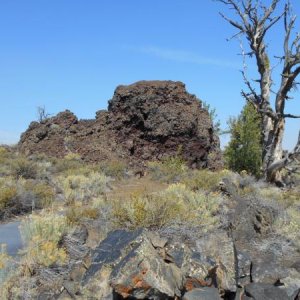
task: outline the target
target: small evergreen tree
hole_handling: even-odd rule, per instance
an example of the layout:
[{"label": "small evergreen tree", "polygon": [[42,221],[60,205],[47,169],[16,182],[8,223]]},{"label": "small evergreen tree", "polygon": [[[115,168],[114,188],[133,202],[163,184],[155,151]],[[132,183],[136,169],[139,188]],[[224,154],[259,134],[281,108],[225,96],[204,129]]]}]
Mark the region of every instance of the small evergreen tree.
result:
[{"label": "small evergreen tree", "polygon": [[244,107],[238,118],[229,120],[229,131],[231,135],[231,139],[228,145],[225,149],[224,155],[228,167],[233,170],[239,172],[245,170],[249,173],[257,177],[261,175],[262,160],[261,129],[261,118],[251,103],[247,103]]}]

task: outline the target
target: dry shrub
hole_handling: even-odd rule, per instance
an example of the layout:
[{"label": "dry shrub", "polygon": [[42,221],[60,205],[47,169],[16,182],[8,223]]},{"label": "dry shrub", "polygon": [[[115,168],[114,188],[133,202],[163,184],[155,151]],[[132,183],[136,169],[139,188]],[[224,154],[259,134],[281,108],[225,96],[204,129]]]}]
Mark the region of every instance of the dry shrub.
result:
[{"label": "dry shrub", "polygon": [[117,226],[122,227],[127,227],[131,229],[140,227],[155,228],[160,228],[164,226],[182,222],[194,224],[201,224],[207,227],[216,223],[216,218],[214,216],[218,208],[218,199],[211,196],[207,196],[199,192],[192,191],[183,184],[172,184],[164,191],[158,193],[146,194],[135,194],[127,201],[114,201],[112,205],[112,212],[114,220]]},{"label": "dry shrub", "polygon": [[13,205],[16,199],[17,195],[17,190],[16,186],[2,186],[0,185],[1,190],[0,197],[0,209],[3,209],[12,205]]},{"label": "dry shrub", "polygon": [[64,249],[59,247],[59,243],[63,235],[67,232],[68,228],[66,216],[56,215],[50,212],[45,211],[38,215],[32,215],[22,222],[20,228],[21,235],[24,241],[27,246],[25,250],[25,255],[22,260],[22,263],[32,270],[37,266],[50,266],[54,264],[63,265],[67,260],[67,255]]},{"label": "dry shrub", "polygon": [[184,174],[188,171],[188,167],[186,165],[184,160],[179,156],[173,156],[175,157],[170,157],[166,158],[161,161],[153,161],[148,163],[148,168],[149,172],[153,179],[158,180],[160,180],[166,182],[172,182],[179,181]]},{"label": "dry shrub", "polygon": [[25,191],[30,193],[31,194],[32,200],[34,203],[34,208],[40,209],[43,208],[50,206],[53,202],[55,197],[55,192],[54,188],[47,183],[45,182],[41,182],[29,181],[29,180],[23,183]]},{"label": "dry shrub", "polygon": [[300,203],[300,191],[297,189],[281,190],[281,189],[274,186],[267,186],[258,190],[259,196],[267,200],[274,200],[278,202],[286,208],[296,205]]},{"label": "dry shrub", "polygon": [[76,159],[78,158],[69,159],[68,157],[63,159],[53,158],[51,159],[53,166],[53,172],[56,173],[73,172],[73,175],[76,171],[76,170],[81,168],[84,166],[84,162],[81,160]]},{"label": "dry shrub", "polygon": [[193,190],[197,190],[212,191],[217,188],[219,184],[222,179],[230,174],[230,171],[224,170],[217,172],[219,171],[213,171],[215,172],[205,169],[201,170],[191,170],[187,175],[182,181],[186,186]]},{"label": "dry shrub", "polygon": [[79,224],[84,220],[88,219],[93,220],[98,218],[100,213],[99,210],[99,209],[87,206],[83,206],[79,205],[78,206],[74,205],[70,207],[69,207],[66,212],[66,216],[68,224],[72,225]]},{"label": "dry shrub", "polygon": [[99,165],[101,172],[102,172],[107,176],[114,177],[112,178],[122,179],[125,175],[125,171],[126,173],[127,166],[125,162],[120,160],[108,160],[101,162]]},{"label": "dry shrub", "polygon": [[92,172],[88,176],[82,175],[72,175],[65,177],[60,175],[57,179],[57,183],[62,189],[64,193],[65,197],[67,203],[71,203],[75,201],[87,201],[99,196],[105,192],[107,184],[109,180],[106,176],[100,173]]},{"label": "dry shrub", "polygon": [[1,164],[5,163],[6,160],[10,157],[10,153],[8,151],[5,147],[0,146],[0,162]]},{"label": "dry shrub", "polygon": [[12,162],[11,166],[11,170],[12,176],[13,176],[18,179],[18,178],[31,179],[35,179],[37,176],[37,165],[33,162],[23,157],[18,157],[20,158],[15,158]]},{"label": "dry shrub", "polygon": [[286,237],[292,240],[300,250],[300,210],[299,206],[294,206],[296,207],[290,207],[286,210],[284,215],[280,218],[277,221],[275,225],[276,231]]}]

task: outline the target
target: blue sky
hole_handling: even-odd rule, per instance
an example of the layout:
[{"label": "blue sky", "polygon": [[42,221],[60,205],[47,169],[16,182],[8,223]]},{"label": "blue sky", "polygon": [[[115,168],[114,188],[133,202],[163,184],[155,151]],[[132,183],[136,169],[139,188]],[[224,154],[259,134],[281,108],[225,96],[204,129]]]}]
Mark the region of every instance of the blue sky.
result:
[{"label": "blue sky", "polygon": [[[0,143],[15,143],[31,121],[37,119],[37,106],[45,106],[48,113],[55,114],[68,108],[80,118],[94,118],[96,111],[107,107],[107,102],[112,96],[117,85],[132,83],[139,80],[179,80],[186,84],[187,90],[215,107],[222,126],[226,128],[226,120],[231,116],[237,116],[244,102],[240,95],[243,84],[240,72],[242,61],[238,42],[234,40],[230,42],[225,41],[236,31],[219,16],[218,11],[228,12],[221,4],[210,0],[153,0],[149,1],[133,0],[20,0],[8,1],[0,0]],[[297,133],[300,127],[300,120],[294,120],[288,124],[284,147],[291,148],[295,142]],[[270,33],[270,48],[276,56],[281,54],[282,43],[280,36],[281,31],[280,26]],[[299,107],[300,96],[298,91],[293,101],[287,106],[294,114]],[[249,75],[255,77],[255,66],[253,62],[248,61]],[[295,13],[300,15],[300,4],[298,0],[292,0]],[[222,137],[222,144],[226,143],[229,137]]]}]

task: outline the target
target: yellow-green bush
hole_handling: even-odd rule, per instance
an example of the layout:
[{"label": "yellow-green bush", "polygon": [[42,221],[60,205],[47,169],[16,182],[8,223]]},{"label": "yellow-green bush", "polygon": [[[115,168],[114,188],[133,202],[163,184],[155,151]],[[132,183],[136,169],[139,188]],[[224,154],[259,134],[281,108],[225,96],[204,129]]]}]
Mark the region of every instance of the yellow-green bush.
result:
[{"label": "yellow-green bush", "polygon": [[26,264],[30,268],[34,267],[35,265],[50,266],[54,264],[58,264],[60,265],[66,263],[67,257],[65,250],[59,247],[59,242],[68,229],[67,220],[66,216],[56,215],[46,211],[45,211],[38,215],[32,215],[22,222],[20,229],[22,237],[26,245],[27,245],[24,260]]},{"label": "yellow-green bush", "polygon": [[204,225],[208,228],[210,226],[215,224],[216,220],[215,214],[218,208],[218,199],[211,196],[206,196],[199,192],[192,191],[183,184],[172,184],[164,191],[157,193],[132,195],[131,199],[126,201],[113,201],[112,206],[112,212],[114,220],[118,226],[125,226],[129,228],[146,227],[154,227],[159,228],[165,225],[176,223],[186,223]]},{"label": "yellow-green bush", "polygon": [[53,201],[55,196],[55,192],[53,186],[52,188],[49,184],[42,182],[36,183],[30,182],[26,182],[25,185],[25,189],[31,191],[33,195],[35,198],[35,204],[36,208],[43,208],[49,206]]},{"label": "yellow-green bush", "polygon": [[259,196],[267,200],[274,200],[279,202],[286,208],[294,205],[295,204],[300,203],[300,191],[296,189],[282,190],[276,187],[272,186],[267,186],[267,187],[259,189],[258,192]]},{"label": "yellow-green bush", "polygon": [[186,173],[188,169],[183,159],[179,156],[173,156],[175,157],[170,157],[166,158],[161,161],[153,161],[148,163],[148,169],[150,174],[154,179],[158,180],[162,180],[167,182],[171,182],[178,181],[182,175]]},{"label": "yellow-green bush", "polygon": [[217,188],[222,178],[228,175],[229,171],[225,170],[217,172],[218,171],[212,171],[205,169],[201,170],[190,170],[189,174],[182,179],[182,182],[188,187],[193,190],[198,190],[211,191],[216,188]]},{"label": "yellow-green bush", "polygon": [[[0,244],[0,271],[5,269],[10,262],[11,262],[12,258],[13,257],[10,257],[7,253],[7,246],[4,244]],[[0,281],[1,283],[1,279]]]},{"label": "yellow-green bush", "polygon": [[0,209],[3,209],[10,205],[17,196],[17,190],[16,186],[0,186],[1,190],[0,195]]},{"label": "yellow-green bush", "polygon": [[121,179],[123,176],[124,178],[125,171],[127,167],[126,163],[120,160],[105,160],[107,161],[102,161],[99,165],[101,172],[103,172],[105,175],[110,176],[114,178]]},{"label": "yellow-green bush", "polygon": [[66,177],[60,176],[57,179],[57,183],[62,189],[64,193],[67,203],[78,201],[87,201],[102,194],[105,190],[107,184],[109,180],[106,176],[100,173],[93,172],[86,176],[82,175],[71,175]]},{"label": "yellow-green bush", "polygon": [[11,168],[12,176],[14,176],[16,178],[35,179],[37,175],[37,165],[33,162],[23,157],[19,157],[14,159],[11,164]]},{"label": "yellow-green bush", "polygon": [[115,222],[117,226],[126,227],[132,229],[140,227],[155,227],[159,228],[166,224],[171,223],[171,221],[175,221],[177,216],[181,213],[184,208],[181,203],[177,203],[174,201],[170,202],[166,199],[162,199],[157,195],[143,195],[139,196],[133,195],[131,199],[129,200],[117,203],[113,203],[112,213]]},{"label": "yellow-green bush", "polygon": [[84,166],[84,165],[83,161],[76,158],[71,158],[71,159],[67,157],[62,159],[52,158],[51,161],[53,165],[54,172],[56,173],[73,172],[73,174],[76,173],[76,170]]},{"label": "yellow-green bush", "polygon": [[8,255],[7,251],[7,247],[6,244],[0,244],[0,293],[2,296],[1,291],[2,293],[1,287],[3,283],[8,277],[10,273],[11,269],[15,267],[13,264],[14,264],[14,261],[12,257]]},{"label": "yellow-green bush", "polygon": [[8,158],[9,156],[9,152],[5,148],[0,146],[0,162],[1,164],[5,162]]},{"label": "yellow-green bush", "polygon": [[75,204],[68,208],[66,212],[66,216],[68,224],[72,225],[75,224],[80,224],[82,220],[87,219],[97,219],[99,216],[99,209],[93,207],[78,205]]}]

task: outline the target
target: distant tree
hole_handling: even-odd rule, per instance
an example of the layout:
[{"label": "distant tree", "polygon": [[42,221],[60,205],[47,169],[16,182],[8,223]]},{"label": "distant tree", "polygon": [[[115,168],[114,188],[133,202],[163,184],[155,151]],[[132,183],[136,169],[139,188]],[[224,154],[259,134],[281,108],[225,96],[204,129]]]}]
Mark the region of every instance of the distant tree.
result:
[{"label": "distant tree", "polygon": [[235,119],[230,119],[229,124],[229,132],[231,135],[231,139],[228,145],[225,149],[224,154],[225,160],[229,168],[238,172],[245,170],[249,173],[257,177],[261,175],[262,160],[261,127],[261,117],[254,107],[251,103],[247,103],[244,107],[240,115]]},{"label": "distant tree", "polygon": [[220,119],[219,121],[218,116],[216,112],[216,109],[211,107],[207,102],[203,101],[201,101],[203,108],[207,110],[209,114],[213,127],[214,131],[216,134],[220,134],[222,133]]},{"label": "distant tree", "polygon": [[50,114],[46,112],[46,110],[45,106],[38,106],[37,109],[37,113],[38,121],[41,122],[50,117]]},{"label": "distant tree", "polygon": [[[297,78],[300,73],[300,34],[294,31],[296,16],[291,13],[291,4],[289,0],[272,0],[269,5],[263,3],[270,1],[254,0],[217,0],[225,5],[233,11],[234,16],[231,18],[221,14],[224,19],[238,31],[233,37],[240,37],[241,46],[244,40],[248,46],[246,50],[242,52],[244,58],[248,57],[254,59],[257,69],[258,78],[254,80],[250,80],[246,75],[245,68],[242,72],[247,91],[242,91],[243,97],[254,106],[261,116],[261,127],[263,151],[262,152],[262,168],[265,179],[271,182],[281,182],[281,170],[296,160],[300,153],[300,131],[297,142],[293,150],[285,153],[282,147],[282,143],[285,130],[285,122],[286,118],[300,118],[300,116],[286,111],[286,104],[287,100],[292,99],[291,94],[298,85]],[[270,29],[277,25],[280,20],[283,20],[282,53],[280,54],[274,53],[271,57],[269,53],[268,46]],[[278,58],[278,64],[281,65],[278,74],[281,79],[278,89],[275,92],[273,79],[274,67],[270,58]],[[276,14],[277,9],[281,10]]]}]

